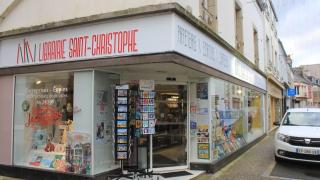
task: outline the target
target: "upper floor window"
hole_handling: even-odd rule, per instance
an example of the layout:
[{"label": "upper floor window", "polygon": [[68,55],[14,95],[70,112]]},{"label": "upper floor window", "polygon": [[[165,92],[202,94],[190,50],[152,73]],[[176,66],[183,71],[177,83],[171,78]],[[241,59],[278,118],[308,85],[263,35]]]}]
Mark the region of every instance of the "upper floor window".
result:
[{"label": "upper floor window", "polygon": [[253,32],[253,37],[254,53],[254,58],[255,64],[258,68],[259,66],[259,47],[258,42],[259,44],[258,39],[258,33],[256,29],[254,27]]},{"label": "upper floor window", "polygon": [[200,0],[200,19],[212,30],[216,32],[217,32],[217,0]]},{"label": "upper floor window", "polygon": [[299,95],[300,94],[299,91],[299,86],[295,86],[296,94]]},{"label": "upper floor window", "polygon": [[236,30],[235,35],[236,49],[243,53],[244,46],[243,37],[243,23],[242,10],[240,6],[236,1],[235,3],[235,24]]},{"label": "upper floor window", "polygon": [[271,52],[270,47],[270,40],[268,36],[266,36],[266,58],[268,62],[268,67],[271,67],[271,61],[270,50]]},{"label": "upper floor window", "polygon": [[277,70],[278,66],[278,55],[276,50],[274,53],[274,66]]}]

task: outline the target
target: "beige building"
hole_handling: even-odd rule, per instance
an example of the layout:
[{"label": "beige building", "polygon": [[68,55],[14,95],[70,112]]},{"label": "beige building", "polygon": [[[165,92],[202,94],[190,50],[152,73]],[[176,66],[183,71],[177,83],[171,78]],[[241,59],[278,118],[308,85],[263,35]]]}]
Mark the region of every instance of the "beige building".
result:
[{"label": "beige building", "polygon": [[312,97],[310,101],[309,99],[310,103],[309,101],[310,106],[316,107],[320,107],[319,100],[320,102],[320,96],[319,98],[320,90],[320,71],[319,73],[320,68],[320,64],[313,64],[311,65],[301,65],[300,68],[301,68],[303,73],[305,76],[309,81],[312,86]]},{"label": "beige building", "polygon": [[303,69],[303,71],[306,75],[307,76],[312,76],[316,78],[316,79],[320,79],[320,64],[314,64],[310,65],[303,65],[299,66]]}]

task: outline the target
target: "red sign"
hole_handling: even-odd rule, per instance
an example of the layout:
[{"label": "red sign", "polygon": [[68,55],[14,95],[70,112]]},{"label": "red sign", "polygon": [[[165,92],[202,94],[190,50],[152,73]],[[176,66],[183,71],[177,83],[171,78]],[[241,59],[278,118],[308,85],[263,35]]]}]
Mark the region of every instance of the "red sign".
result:
[{"label": "red sign", "polygon": [[26,127],[30,127],[28,126],[34,127],[35,125],[39,125],[42,127],[46,127],[52,125],[54,125],[57,121],[59,119],[62,117],[61,113],[57,110],[59,109],[49,106],[42,106],[40,107],[36,107],[32,108],[31,114],[28,115],[28,118],[26,123],[25,124]]},{"label": "red sign", "polygon": [[24,63],[31,63],[51,61],[70,60],[87,57],[91,57],[109,55],[118,55],[135,52],[138,52],[137,41],[136,36],[137,38],[138,29],[128,30],[103,33],[99,34],[87,35],[60,39],[50,40],[32,44],[26,39],[24,39],[23,44],[18,44],[17,51],[16,64]]}]

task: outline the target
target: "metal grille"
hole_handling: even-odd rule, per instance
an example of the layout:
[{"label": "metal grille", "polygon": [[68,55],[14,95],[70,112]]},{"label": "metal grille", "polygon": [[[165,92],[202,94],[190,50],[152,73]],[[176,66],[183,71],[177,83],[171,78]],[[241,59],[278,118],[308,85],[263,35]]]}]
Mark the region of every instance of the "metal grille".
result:
[{"label": "metal grille", "polygon": [[[320,147],[320,138],[309,138],[293,137],[291,136],[289,141],[288,143],[295,146],[313,147]],[[305,139],[310,139],[311,141],[308,145],[305,141]]]}]

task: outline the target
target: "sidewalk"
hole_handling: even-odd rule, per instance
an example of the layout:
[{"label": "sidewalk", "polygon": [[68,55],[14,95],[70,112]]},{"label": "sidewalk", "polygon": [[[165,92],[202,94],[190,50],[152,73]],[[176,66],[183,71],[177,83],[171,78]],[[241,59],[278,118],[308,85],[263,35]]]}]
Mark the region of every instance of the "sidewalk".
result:
[{"label": "sidewalk", "polygon": [[[271,178],[264,177],[272,170],[275,163],[274,158],[274,145],[273,147],[274,130],[260,142],[254,146],[241,156],[231,163],[216,173],[214,174],[204,174],[194,179],[197,180],[225,180],[266,180]],[[271,179],[277,179],[276,177]]]}]

